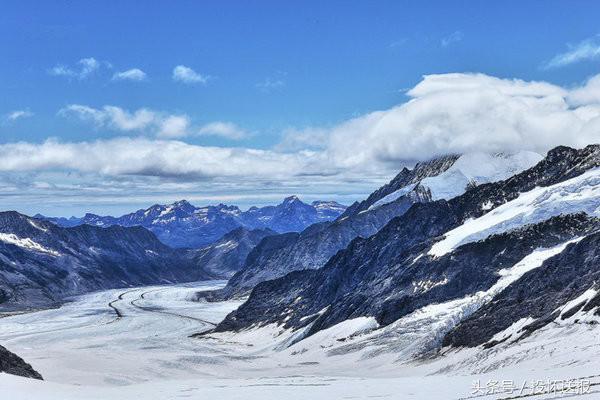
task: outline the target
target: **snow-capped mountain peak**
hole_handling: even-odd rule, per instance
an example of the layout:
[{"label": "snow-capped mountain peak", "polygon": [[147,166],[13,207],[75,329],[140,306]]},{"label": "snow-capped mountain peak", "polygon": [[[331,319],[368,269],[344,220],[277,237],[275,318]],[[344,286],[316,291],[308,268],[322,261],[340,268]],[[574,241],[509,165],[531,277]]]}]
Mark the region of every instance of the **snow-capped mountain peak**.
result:
[{"label": "snow-capped mountain peak", "polygon": [[503,180],[535,165],[543,158],[539,153],[527,151],[512,153],[504,153],[490,154],[482,152],[477,152],[464,154],[455,159],[446,169],[437,174],[423,177],[397,189],[371,204],[369,210],[394,201],[399,198],[414,192],[427,196],[429,200],[451,199],[462,194],[471,186]]},{"label": "snow-capped mountain peak", "polygon": [[287,204],[298,203],[302,203],[302,202],[299,197],[295,195],[290,195],[292,196],[287,197],[284,199],[282,204],[287,205]]},{"label": "snow-capped mountain peak", "polygon": [[249,229],[271,229],[277,232],[301,231],[311,224],[335,219],[345,210],[344,206],[334,202],[317,202],[308,205],[295,196],[289,196],[280,205],[260,207],[252,207],[247,212],[234,205],[221,204],[196,207],[186,200],[181,200],[165,205],[157,204],[120,217],[102,216],[89,213],[81,218],[44,218],[63,226],[72,226],[87,224],[104,227],[116,225],[127,226],[142,226],[154,232],[163,243],[176,247],[185,247],[198,248],[214,242],[235,228],[242,227]]}]

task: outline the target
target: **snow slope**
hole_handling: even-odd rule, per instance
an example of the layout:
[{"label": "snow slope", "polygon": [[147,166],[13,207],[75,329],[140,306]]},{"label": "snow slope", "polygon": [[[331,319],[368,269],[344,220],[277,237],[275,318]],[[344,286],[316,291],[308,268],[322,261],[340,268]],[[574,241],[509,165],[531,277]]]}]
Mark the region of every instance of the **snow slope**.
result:
[{"label": "snow slope", "polygon": [[430,192],[431,200],[450,199],[464,193],[469,184],[478,184],[500,181],[532,167],[544,158],[536,152],[523,151],[512,154],[499,153],[494,155],[480,152],[461,155],[447,170],[435,176],[426,177],[419,182],[405,186],[373,203],[368,209],[373,209],[394,201],[414,190],[417,186]]},{"label": "snow slope", "polygon": [[31,239],[32,238],[21,238],[14,234],[0,233],[0,241],[10,244],[12,244],[27,250],[32,250],[38,252],[46,253],[55,256],[61,255],[57,251],[47,248]]},{"label": "snow slope", "polygon": [[523,151],[512,154],[503,153],[492,155],[485,153],[469,153],[462,156],[445,172],[437,176],[425,178],[420,184],[431,191],[432,200],[449,199],[461,195],[466,189],[468,184],[481,184],[503,180],[521,172],[533,166],[544,158],[538,153],[527,151]]},{"label": "snow slope", "polygon": [[480,240],[492,235],[508,231],[525,225],[543,221],[557,215],[584,212],[596,216],[600,215],[600,168],[596,168],[574,178],[546,187],[539,187],[522,194],[517,198],[500,206],[478,218],[468,220],[461,225],[447,232],[444,239],[434,244],[428,254],[439,258],[463,244]]}]

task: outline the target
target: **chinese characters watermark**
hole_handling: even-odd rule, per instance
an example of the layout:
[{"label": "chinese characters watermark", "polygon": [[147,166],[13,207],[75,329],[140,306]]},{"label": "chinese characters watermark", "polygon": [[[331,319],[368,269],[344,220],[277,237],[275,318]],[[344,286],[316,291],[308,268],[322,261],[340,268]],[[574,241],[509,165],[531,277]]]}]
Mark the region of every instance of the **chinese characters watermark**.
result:
[{"label": "chinese characters watermark", "polygon": [[539,380],[525,380],[521,382],[517,382],[513,380],[493,380],[491,379],[486,382],[479,380],[474,381],[471,388],[471,395],[490,395],[495,394],[528,395],[551,394],[569,394],[580,395],[590,393],[591,383],[589,379]]}]

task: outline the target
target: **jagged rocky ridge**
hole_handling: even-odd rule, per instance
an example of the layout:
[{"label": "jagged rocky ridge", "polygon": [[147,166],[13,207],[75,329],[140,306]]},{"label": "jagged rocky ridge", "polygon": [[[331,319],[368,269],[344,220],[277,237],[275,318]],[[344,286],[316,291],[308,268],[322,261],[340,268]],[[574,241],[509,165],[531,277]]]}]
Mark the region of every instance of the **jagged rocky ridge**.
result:
[{"label": "jagged rocky ridge", "polygon": [[252,207],[245,212],[234,206],[221,204],[214,206],[197,207],[184,200],[168,205],[157,205],[118,217],[87,214],[81,218],[55,218],[36,215],[37,218],[43,218],[64,227],[70,227],[86,224],[104,227],[117,225],[124,226],[142,226],[155,233],[162,242],[172,247],[181,248],[199,248],[214,242],[229,232],[239,227],[250,229],[270,229],[279,233],[295,231],[301,231],[312,224],[335,219],[345,210],[345,206],[333,201],[315,201],[308,205],[295,196],[290,196],[276,206]]},{"label": "jagged rocky ridge", "polygon": [[44,307],[60,303],[65,297],[96,290],[128,286],[191,281],[213,277],[197,266],[185,251],[173,249],[160,242],[153,233],[141,227],[128,227],[114,226],[107,228],[84,225],[68,228],[63,228],[49,222],[25,216],[16,212],[0,212],[0,308],[7,309],[34,307]]},{"label": "jagged rocky ridge", "polygon": [[[436,158],[429,162],[422,163],[418,163],[412,170],[405,167],[387,184],[378,189],[372,193],[364,200],[360,202],[356,202],[347,208],[340,218],[346,218],[367,210],[372,206],[379,201],[411,184],[415,184],[430,176],[436,176],[449,169],[458,159],[460,155],[449,155]],[[425,189],[420,193],[427,193]]]},{"label": "jagged rocky ridge", "polygon": [[[449,324],[445,345],[476,345],[487,341],[496,333],[525,315],[536,317],[537,326],[542,325],[557,306],[577,296],[594,285],[593,280],[576,281],[577,272],[592,276],[599,267],[594,248],[599,224],[593,215],[597,214],[598,192],[588,201],[569,201],[589,194],[590,187],[582,186],[581,192],[563,193],[567,202],[564,212],[543,201],[560,197],[561,181],[568,187],[586,184],[600,186],[596,168],[600,166],[600,146],[589,146],[581,150],[559,147],[550,151],[544,159],[534,167],[503,181],[473,187],[463,195],[450,200],[415,204],[403,215],[392,220],[379,232],[368,239],[356,238],[348,248],[336,254],[322,269],[297,271],[278,279],[261,283],[255,287],[246,303],[232,313],[217,327],[217,331],[237,330],[273,323],[279,324],[288,329],[302,330],[305,337],[346,320],[362,316],[374,316],[381,327],[432,304],[443,304],[460,299],[478,298],[474,293],[487,293],[490,297],[467,303],[467,308],[460,313],[465,321],[453,330],[454,324]],[[432,254],[432,246],[444,240],[442,236],[467,224],[469,220],[496,213],[512,206],[521,194],[542,187],[549,187],[531,203],[546,209],[535,209],[508,221],[499,221],[495,232],[460,244],[439,256]],[[541,266],[520,265],[539,250],[559,246],[558,254],[546,260],[540,260]],[[505,275],[508,270],[516,281],[505,281],[509,288],[501,287],[499,294],[493,290]],[[531,305],[517,312],[522,300],[530,298]],[[543,287],[549,298],[527,288]],[[573,256],[579,248],[581,258],[576,260]],[[577,243],[567,242],[582,237],[586,238]],[[573,261],[581,261],[577,267],[568,265]],[[481,328],[482,333],[477,335],[471,333]],[[544,272],[548,274],[546,279],[540,279]],[[495,326],[496,317],[502,322]]]},{"label": "jagged rocky ridge", "polygon": [[[404,168],[393,180],[370,195],[365,201],[354,203],[334,222],[315,225],[298,234],[288,234],[264,239],[250,254],[243,269],[234,275],[223,290],[201,295],[210,300],[219,300],[247,294],[258,283],[279,277],[296,270],[321,268],[337,252],[347,247],[352,240],[358,237],[365,238],[375,234],[392,219],[403,214],[415,203],[432,201],[432,199],[462,193],[470,185],[506,177],[534,165],[542,157],[534,153],[523,152],[510,155],[504,154],[492,156],[480,154],[472,154],[459,157],[455,155],[440,157],[427,162],[418,163],[413,169]],[[480,162],[488,162],[492,167],[480,166]]]},{"label": "jagged rocky ridge", "polygon": [[42,376],[36,371],[27,363],[22,359],[2,346],[0,346],[0,373],[6,373],[20,376],[24,377],[37,379],[41,380]]}]

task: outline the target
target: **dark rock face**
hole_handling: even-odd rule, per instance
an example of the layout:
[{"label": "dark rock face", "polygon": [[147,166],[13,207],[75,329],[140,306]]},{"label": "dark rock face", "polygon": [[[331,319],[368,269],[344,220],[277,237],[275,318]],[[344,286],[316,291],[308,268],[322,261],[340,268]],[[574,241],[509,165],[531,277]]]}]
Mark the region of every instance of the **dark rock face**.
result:
[{"label": "dark rock face", "polygon": [[189,251],[188,255],[196,266],[214,277],[221,279],[227,279],[242,268],[247,257],[251,250],[265,237],[278,234],[270,229],[260,229],[250,230],[240,227],[228,233],[217,241],[203,248]]},{"label": "dark rock face", "polygon": [[[600,222],[583,214],[576,214],[553,218],[540,224],[532,225],[504,234],[491,236],[483,241],[467,244],[440,258],[433,258],[423,254],[430,246],[418,241],[411,241],[410,237],[414,230],[395,231],[391,234],[406,245],[393,245],[384,250],[380,248],[376,258],[369,256],[372,247],[368,240],[357,240],[345,251],[339,253],[322,270],[298,271],[278,279],[261,283],[252,292],[248,301],[230,315],[219,325],[218,330],[239,330],[254,324],[282,323],[286,328],[299,328],[312,324],[309,335],[348,319],[364,316],[374,316],[381,325],[387,325],[408,314],[431,303],[440,303],[461,298],[473,293],[488,289],[499,280],[498,271],[512,266],[539,247],[551,247],[600,228]],[[352,259],[346,258],[346,251],[352,251]]]},{"label": "dark rock face", "polygon": [[41,380],[43,377],[21,358],[9,351],[4,347],[0,346],[0,373],[2,372],[14,375]]},{"label": "dark rock face", "polygon": [[246,294],[258,283],[282,276],[292,271],[306,269],[317,269],[323,267],[328,260],[340,250],[345,248],[354,239],[358,237],[366,238],[376,233],[393,218],[403,214],[415,203],[429,200],[428,196],[417,189],[391,202],[373,209],[369,209],[376,201],[399,189],[428,177],[437,175],[447,170],[456,160],[458,156],[449,156],[418,164],[413,170],[403,169],[392,181],[375,192],[366,200],[349,207],[343,215],[331,223],[317,224],[296,235],[282,235],[282,237],[269,237],[252,251],[243,269],[232,277],[226,288],[209,296],[214,299],[223,299]]},{"label": "dark rock face", "polygon": [[[592,168],[600,166],[600,146],[589,146],[581,150],[559,147],[549,152],[546,158],[534,167],[503,181],[478,186],[451,200],[415,204],[404,214],[393,219],[376,234],[366,239],[358,238],[352,241],[349,246],[332,257],[322,269],[293,272],[278,279],[261,283],[254,288],[247,302],[231,314],[218,326],[216,330],[237,330],[257,324],[278,323],[290,328],[297,328],[311,325],[308,335],[350,318],[373,315],[381,325],[388,324],[425,305],[461,298],[476,291],[488,289],[498,280],[498,271],[513,265],[538,247],[551,247],[576,237],[593,234],[598,228],[598,221],[584,214],[565,215],[462,246],[438,259],[425,254],[439,236],[461,224],[468,218],[477,217],[535,187],[551,185],[577,176]],[[440,283],[425,290],[419,289],[422,283]]]},{"label": "dark rock face", "polygon": [[183,250],[175,250],[161,243],[154,234],[142,227],[129,227],[113,226],[106,228],[84,225],[68,228],[61,228],[49,222],[25,216],[16,212],[1,212],[0,217],[0,289],[3,301],[0,305],[3,309],[51,306],[58,303],[65,297],[96,290],[127,286],[176,282],[184,282],[211,278],[209,274],[196,266]]},{"label": "dark rock face", "polygon": [[[521,318],[532,317],[535,321],[525,326],[518,336],[509,339],[521,339],[558,318],[556,310],[568,302],[575,299],[587,290],[593,288],[597,289],[600,281],[600,232],[586,237],[579,242],[572,244],[559,254],[547,260],[542,266],[528,273],[497,296],[493,302],[486,305],[460,324],[444,338],[444,346],[465,346],[472,347],[486,343],[497,333],[506,329]],[[561,316],[562,320],[568,318],[581,309],[588,311],[600,305],[600,293],[587,302],[577,304]]]},{"label": "dark rock face", "polygon": [[270,229],[279,233],[295,231],[301,231],[312,224],[335,219],[345,210],[345,206],[332,202],[316,201],[308,205],[295,196],[290,196],[277,206],[253,207],[246,211],[241,211],[238,207],[221,204],[214,206],[196,207],[184,200],[168,205],[157,205],[118,217],[102,216],[87,214],[82,218],[52,218],[39,215],[35,217],[46,219],[65,228],[86,224],[104,227],[117,225],[129,227],[134,226],[142,226],[153,232],[164,243],[175,248],[196,248],[203,247],[219,239],[224,235],[240,226],[249,229]]}]

